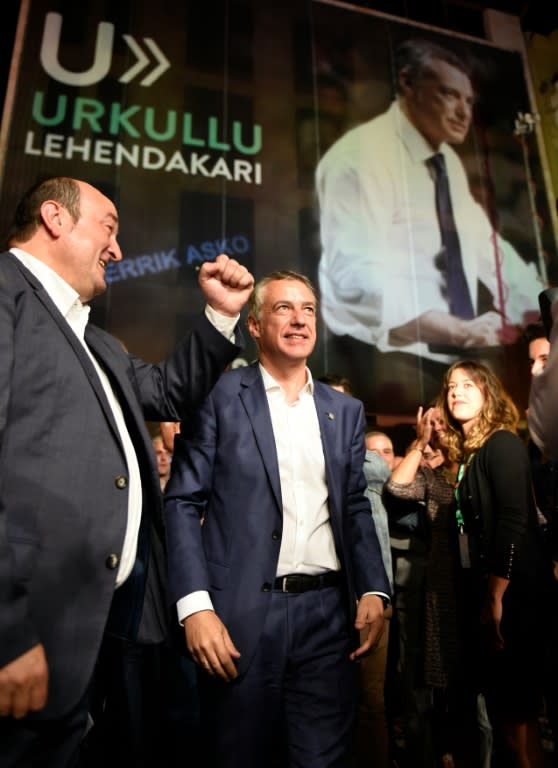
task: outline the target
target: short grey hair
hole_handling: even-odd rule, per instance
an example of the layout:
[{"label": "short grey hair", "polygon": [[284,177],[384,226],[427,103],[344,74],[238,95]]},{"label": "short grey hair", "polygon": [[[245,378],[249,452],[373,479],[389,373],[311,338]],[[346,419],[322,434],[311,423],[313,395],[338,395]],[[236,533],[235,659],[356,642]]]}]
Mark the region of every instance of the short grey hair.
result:
[{"label": "short grey hair", "polygon": [[454,51],[428,39],[414,38],[402,42],[397,48],[395,52],[396,88],[401,91],[400,78],[404,73],[411,84],[426,77],[431,76],[435,71],[434,60],[441,60],[465,74],[469,80],[473,81],[473,74],[472,67]]},{"label": "short grey hair", "polygon": [[248,317],[252,317],[257,320],[260,320],[264,297],[264,289],[270,282],[275,281],[289,280],[301,282],[310,290],[317,302],[317,295],[315,287],[309,278],[295,271],[289,270],[278,270],[270,273],[257,282],[250,296],[248,304]]}]

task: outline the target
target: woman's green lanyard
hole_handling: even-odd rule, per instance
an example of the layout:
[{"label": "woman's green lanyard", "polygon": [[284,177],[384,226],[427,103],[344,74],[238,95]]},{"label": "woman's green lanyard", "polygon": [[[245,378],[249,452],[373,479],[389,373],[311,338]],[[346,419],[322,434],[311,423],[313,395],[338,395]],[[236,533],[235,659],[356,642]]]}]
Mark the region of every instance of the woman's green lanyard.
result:
[{"label": "woman's green lanyard", "polygon": [[472,459],[474,454],[471,454],[466,462],[461,462],[458,471],[454,488],[454,494],[456,502],[455,515],[459,534],[458,538],[459,546],[460,560],[462,568],[470,568],[471,564],[468,535],[465,531],[465,522],[461,510],[459,487],[461,481],[464,475],[466,470]]}]

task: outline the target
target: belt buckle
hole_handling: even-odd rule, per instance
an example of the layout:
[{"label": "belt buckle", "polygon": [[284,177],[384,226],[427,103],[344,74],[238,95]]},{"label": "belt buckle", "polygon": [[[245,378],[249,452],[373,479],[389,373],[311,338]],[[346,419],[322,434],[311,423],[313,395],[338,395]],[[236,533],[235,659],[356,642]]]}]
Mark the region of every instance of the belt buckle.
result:
[{"label": "belt buckle", "polygon": [[281,590],[283,593],[288,593],[287,583],[288,581],[288,576],[284,576],[282,579],[282,583]]}]

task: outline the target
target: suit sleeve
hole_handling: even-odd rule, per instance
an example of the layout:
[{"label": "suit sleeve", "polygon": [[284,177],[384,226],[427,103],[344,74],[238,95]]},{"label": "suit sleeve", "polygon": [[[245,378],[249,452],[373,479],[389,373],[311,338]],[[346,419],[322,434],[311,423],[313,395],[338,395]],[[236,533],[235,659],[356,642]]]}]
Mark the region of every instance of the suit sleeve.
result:
[{"label": "suit sleeve", "polygon": [[349,521],[351,559],[354,571],[355,597],[360,598],[365,592],[380,592],[391,597],[391,590],[383,561],[380,544],[371,513],[370,503],[366,495],[366,481],[363,468],[365,456],[365,420],[363,406],[360,404],[351,443],[351,462],[349,479],[347,504]]},{"label": "suit sleeve", "polygon": [[168,556],[169,590],[172,605],[190,593],[201,590],[210,591],[210,582],[202,538],[202,527],[212,486],[216,447],[215,413],[212,399],[210,396],[196,418],[175,439],[175,450],[173,455],[171,476],[165,490],[164,509]]},{"label": "suit sleeve", "polygon": [[532,378],[529,402],[528,417],[528,424],[531,436],[540,449],[549,459],[558,460],[558,312],[558,299],[553,302],[552,311],[553,323],[550,340],[550,351],[546,365],[542,373]]},{"label": "suit sleeve", "polygon": [[0,559],[0,667],[22,654],[40,641],[28,615],[28,598],[25,582],[16,580],[14,570],[13,551],[8,541],[8,517],[9,511],[1,500],[3,496],[3,485],[5,438],[12,394],[11,381],[15,350],[16,305],[11,292],[3,288],[4,275],[0,273],[0,463]]},{"label": "suit sleeve", "polygon": [[[194,415],[226,367],[238,354],[242,347],[227,340],[210,322],[203,313],[195,322],[191,330],[167,359],[158,365],[153,365],[129,354],[129,375],[143,409],[146,420],[157,421],[185,421]],[[235,333],[237,337],[242,336],[237,326]]]}]

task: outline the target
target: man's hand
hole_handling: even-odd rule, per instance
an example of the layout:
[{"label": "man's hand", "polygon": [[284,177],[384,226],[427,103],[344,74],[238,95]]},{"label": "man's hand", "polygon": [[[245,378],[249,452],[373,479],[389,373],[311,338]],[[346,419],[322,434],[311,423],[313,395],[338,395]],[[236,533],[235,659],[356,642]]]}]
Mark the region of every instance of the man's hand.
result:
[{"label": "man's hand", "polygon": [[357,614],[355,622],[355,627],[359,632],[368,625],[368,635],[365,641],[350,656],[350,660],[355,660],[369,652],[372,647],[379,639],[384,627],[384,608],[382,599],[377,595],[365,595],[359,600],[357,608]]},{"label": "man's hand", "polygon": [[460,321],[464,324],[467,337],[463,346],[466,348],[478,346],[479,347],[498,346],[504,344],[512,344],[517,340],[519,331],[516,327],[505,322],[500,314],[494,311],[490,311],[469,321]]},{"label": "man's hand", "polygon": [[47,702],[48,684],[48,667],[43,646],[39,644],[17,658],[0,669],[0,716],[11,716],[17,719],[24,718],[30,711],[37,711],[43,708]]},{"label": "man's hand", "polygon": [[187,646],[195,661],[211,675],[220,677],[226,681],[236,678],[238,674],[234,660],[240,658],[240,654],[234,645],[226,628],[214,611],[206,610],[189,615],[184,622],[185,634]]},{"label": "man's hand", "polygon": [[431,309],[412,321],[390,331],[389,340],[392,345],[402,346],[421,341],[428,344],[466,349],[476,347],[493,347],[512,343],[517,340],[518,329],[504,322],[501,315],[494,311],[489,311],[470,320],[466,320],[447,313]]},{"label": "man's hand", "polygon": [[237,316],[249,297],[254,284],[254,279],[251,273],[245,267],[235,260],[230,258],[225,254],[220,254],[213,262],[203,262],[199,272],[199,284],[208,304],[216,311],[226,316],[233,317]]}]

